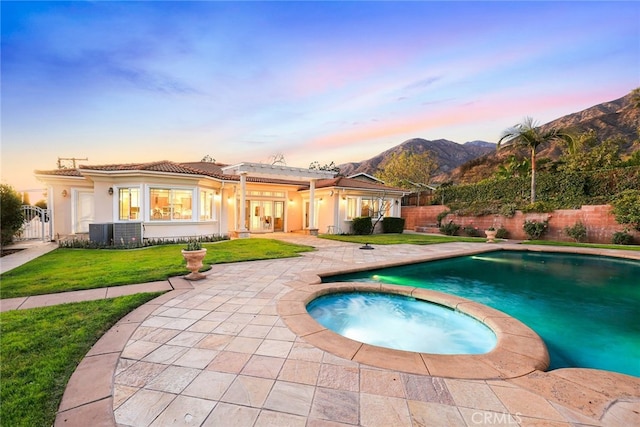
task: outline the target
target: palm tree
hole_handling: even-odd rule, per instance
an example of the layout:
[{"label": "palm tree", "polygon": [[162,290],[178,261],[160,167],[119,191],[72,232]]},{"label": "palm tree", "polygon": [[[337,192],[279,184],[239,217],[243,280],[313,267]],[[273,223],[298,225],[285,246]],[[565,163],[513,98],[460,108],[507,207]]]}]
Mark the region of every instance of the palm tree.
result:
[{"label": "palm tree", "polygon": [[535,203],[536,167],[536,149],[541,145],[548,142],[559,140],[566,140],[567,136],[564,132],[557,129],[553,129],[542,131],[531,117],[526,117],[523,122],[507,129],[503,133],[497,144],[498,150],[503,142],[507,145],[520,145],[529,148],[531,152],[531,203]]}]

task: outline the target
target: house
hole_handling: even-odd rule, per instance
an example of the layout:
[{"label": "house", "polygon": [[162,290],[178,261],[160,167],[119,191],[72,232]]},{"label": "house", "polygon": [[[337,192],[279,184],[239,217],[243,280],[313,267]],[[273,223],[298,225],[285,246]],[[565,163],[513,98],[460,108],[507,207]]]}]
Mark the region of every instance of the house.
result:
[{"label": "house", "polygon": [[148,163],[97,165],[83,165],[74,169],[38,170],[34,175],[47,186],[48,206],[52,209],[53,235],[60,239],[77,237],[106,242],[112,238],[115,242],[129,243],[136,239],[156,239],[216,235],[247,237],[252,233],[290,232],[299,231],[310,233],[350,233],[352,219],[361,216],[400,216],[402,189],[389,187],[375,181],[335,176],[335,172],[247,162],[231,165],[208,162],[193,162],[179,163],[166,160]]}]

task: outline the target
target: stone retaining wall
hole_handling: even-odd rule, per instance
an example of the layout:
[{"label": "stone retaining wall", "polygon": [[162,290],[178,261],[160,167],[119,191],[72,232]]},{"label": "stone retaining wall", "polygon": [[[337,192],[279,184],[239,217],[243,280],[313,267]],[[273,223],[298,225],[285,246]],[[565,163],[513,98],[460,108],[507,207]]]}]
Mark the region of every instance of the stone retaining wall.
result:
[{"label": "stone retaining wall", "polygon": [[[560,241],[573,241],[564,231],[565,227],[570,227],[581,221],[587,228],[587,242],[594,243],[612,243],[612,237],[615,232],[623,231],[625,227],[617,223],[614,216],[610,205],[594,205],[590,206],[583,206],[579,209],[573,209],[557,210],[550,213],[529,213],[525,214],[520,211],[510,218],[499,215],[473,216],[462,216],[454,214],[449,214],[442,220],[443,224],[452,221],[462,227],[469,227],[477,228],[479,236],[483,236],[485,229],[491,226],[498,228],[503,227],[508,230],[510,239],[523,240],[528,238],[523,229],[523,224],[525,220],[549,221],[549,228],[541,239]],[[437,222],[437,216],[443,211],[447,210],[447,206],[437,205],[431,206],[403,206],[401,215],[405,220],[405,229],[417,231],[431,231],[435,229]],[[631,230],[628,232],[634,236],[634,244],[640,244],[640,232]]]}]

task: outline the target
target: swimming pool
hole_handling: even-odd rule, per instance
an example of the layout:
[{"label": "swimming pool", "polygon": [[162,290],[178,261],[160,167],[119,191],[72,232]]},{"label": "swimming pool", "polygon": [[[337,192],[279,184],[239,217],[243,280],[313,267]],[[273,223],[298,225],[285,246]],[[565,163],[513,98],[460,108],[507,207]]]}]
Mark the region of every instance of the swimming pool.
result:
[{"label": "swimming pool", "polygon": [[595,256],[521,251],[497,251],[488,253],[337,276],[324,277],[323,282],[351,281],[366,282],[377,282],[418,287],[447,293],[470,299],[502,311],[522,321],[540,335],[547,345],[551,360],[550,370],[565,367],[594,368],[640,376],[640,261]]}]

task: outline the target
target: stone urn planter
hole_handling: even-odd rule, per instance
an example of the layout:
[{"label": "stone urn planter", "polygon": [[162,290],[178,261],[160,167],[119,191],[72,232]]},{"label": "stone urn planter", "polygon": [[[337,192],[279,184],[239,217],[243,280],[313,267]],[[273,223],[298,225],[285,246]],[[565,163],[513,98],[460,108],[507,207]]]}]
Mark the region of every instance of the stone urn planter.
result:
[{"label": "stone urn planter", "polygon": [[199,280],[205,278],[205,275],[199,272],[203,265],[203,260],[207,252],[207,248],[202,248],[199,242],[192,242],[186,248],[181,251],[183,256],[187,263],[186,267],[191,273],[183,277],[188,280]]},{"label": "stone urn planter", "polygon": [[494,243],[496,238],[497,230],[493,229],[488,229],[484,231],[487,238],[487,243]]}]

